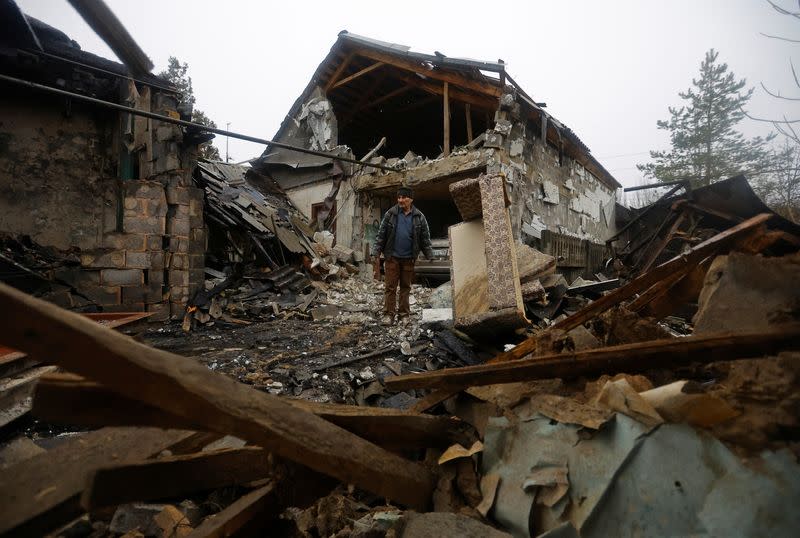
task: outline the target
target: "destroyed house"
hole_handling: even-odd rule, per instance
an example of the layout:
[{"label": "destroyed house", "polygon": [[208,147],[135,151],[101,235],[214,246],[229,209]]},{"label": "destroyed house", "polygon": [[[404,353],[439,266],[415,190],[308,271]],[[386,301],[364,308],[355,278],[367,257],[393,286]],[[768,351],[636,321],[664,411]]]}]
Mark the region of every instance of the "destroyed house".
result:
[{"label": "destroyed house", "polygon": [[596,160],[574,132],[554,118],[510,77],[503,62],[485,62],[412,52],[406,47],[359,36],[343,31],[289,112],[273,140],[368,161],[376,167],[356,165],[270,146],[253,164],[252,173],[267,175],[276,180],[296,206],[318,227],[335,233],[337,244],[365,253],[373,242],[382,213],[395,203],[395,189],[402,184],[414,188],[416,205],[427,215],[433,238],[446,238],[448,227],[461,220],[448,188],[457,181],[485,174],[503,175],[508,198],[514,239],[537,247],[560,258],[563,268],[587,272],[602,259],[603,242],[614,233],[617,180]]},{"label": "destroyed house", "polygon": [[[190,295],[204,283],[204,257],[203,190],[192,186],[191,172],[196,160],[197,146],[212,136],[70,97],[41,92],[7,80],[0,80],[0,232],[7,237],[57,253],[54,260],[8,282],[30,289],[38,284],[20,282],[38,272],[43,282],[55,279],[47,298],[65,307],[111,311],[149,311],[165,316],[181,314]],[[6,77],[167,116],[188,119],[192,111],[179,108],[179,94],[166,81],[144,71],[133,77],[127,66],[81,50],[80,46],[59,30],[24,14],[12,0],[1,0],[0,13],[5,28],[0,36],[0,72]],[[3,267],[13,263],[14,249],[4,249]]]}]

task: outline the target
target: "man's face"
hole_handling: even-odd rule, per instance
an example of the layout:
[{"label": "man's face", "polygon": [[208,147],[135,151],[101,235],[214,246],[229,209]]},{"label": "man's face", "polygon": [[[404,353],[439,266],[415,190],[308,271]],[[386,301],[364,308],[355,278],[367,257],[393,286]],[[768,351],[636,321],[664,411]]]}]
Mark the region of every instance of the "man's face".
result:
[{"label": "man's face", "polygon": [[410,210],[413,200],[412,198],[405,195],[398,195],[397,198],[398,204],[405,213]]}]

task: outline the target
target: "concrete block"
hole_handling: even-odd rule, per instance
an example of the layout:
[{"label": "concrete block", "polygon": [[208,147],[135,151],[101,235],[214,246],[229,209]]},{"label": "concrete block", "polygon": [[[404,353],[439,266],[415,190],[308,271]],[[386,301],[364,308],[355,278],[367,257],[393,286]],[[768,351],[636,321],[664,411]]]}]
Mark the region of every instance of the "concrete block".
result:
[{"label": "concrete block", "polygon": [[187,254],[173,253],[170,261],[169,268],[177,270],[189,270],[189,258]]},{"label": "concrete block", "polygon": [[150,253],[150,264],[148,268],[156,271],[164,269],[165,265],[165,255],[163,251],[156,251]]},{"label": "concrete block", "polygon": [[144,280],[143,270],[139,269],[105,269],[101,271],[101,283],[106,286],[134,286],[143,284]]},{"label": "concrete block", "polygon": [[165,233],[166,225],[166,218],[157,216],[137,216],[139,217],[124,216],[123,221],[123,230],[128,233],[159,234],[163,235]]},{"label": "concrete block", "polygon": [[167,215],[168,206],[165,199],[161,199],[159,200],[149,200],[143,201],[145,204],[145,213],[149,216],[156,216],[163,217]]},{"label": "concrete block", "polygon": [[188,264],[189,269],[204,269],[205,265],[205,258],[204,254],[193,254],[189,256],[189,266]]},{"label": "concrete block", "polygon": [[204,225],[204,220],[202,214],[198,215],[191,215],[190,213],[189,220],[191,229],[198,229],[198,228],[202,229]]},{"label": "concrete block", "polygon": [[152,252],[142,252],[128,251],[126,254],[126,260],[125,267],[128,268],[147,269],[151,268],[151,260]]},{"label": "concrete block", "polygon": [[190,244],[188,236],[171,236],[169,239],[169,251],[174,253],[178,253],[187,254],[189,251],[189,244]]},{"label": "concrete block", "polygon": [[80,293],[92,302],[99,305],[106,305],[119,304],[121,300],[121,294],[120,287],[116,286],[87,286],[85,287],[79,288]]},{"label": "concrete block", "polygon": [[103,238],[103,246],[106,248],[111,248],[116,250],[137,251],[143,251],[147,249],[146,236],[142,234],[120,233],[112,233],[110,234],[106,234]]},{"label": "concrete block", "polygon": [[121,300],[123,304],[134,304],[143,303],[148,304],[159,303],[163,301],[163,288],[161,284],[157,283],[150,283],[139,286],[126,286],[121,288]]},{"label": "concrete block", "polygon": [[155,313],[146,319],[151,322],[165,321],[169,320],[170,314],[170,304],[162,302],[163,303],[150,304],[146,305],[146,311]]},{"label": "concrete block", "polygon": [[145,270],[145,281],[148,283],[156,283],[160,285],[165,282],[165,271],[161,268],[153,268],[149,270]]},{"label": "concrete block", "polygon": [[199,239],[191,239],[189,243],[188,252],[191,254],[198,254],[205,253],[206,247],[205,237],[203,237]]},{"label": "concrete block", "polygon": [[174,216],[166,221],[166,233],[171,236],[188,236],[191,231],[190,221],[189,221],[188,217],[182,217]]},{"label": "concrete block", "polygon": [[68,283],[77,288],[84,286],[100,286],[100,271],[76,266],[70,266],[68,267],[60,267],[54,271],[54,278]]},{"label": "concrete block", "polygon": [[190,235],[190,239],[193,240],[201,241],[205,242],[205,229],[193,228],[191,231]]},{"label": "concrete block", "polygon": [[188,205],[189,215],[192,216],[202,216],[203,212],[203,200],[202,198],[198,200],[190,200]]},{"label": "concrete block", "polygon": [[80,255],[82,267],[103,268],[121,268],[125,266],[125,251],[93,251],[91,252],[85,252]]},{"label": "concrete block", "polygon": [[168,280],[171,288],[175,286],[183,286],[188,287],[190,282],[189,271],[179,270],[170,270],[168,273]]},{"label": "concrete block", "polygon": [[130,180],[128,181],[123,181],[123,185],[125,196],[125,198],[148,199],[160,200],[164,198],[164,188],[158,181],[136,180]]},{"label": "concrete block", "polygon": [[154,235],[146,235],[145,238],[146,246],[146,250],[155,251],[161,251],[163,248],[163,235],[156,234]]},{"label": "concrete block", "polygon": [[190,198],[189,191],[187,187],[168,186],[166,189],[166,199],[168,204],[173,205],[184,205],[188,206],[190,202]]}]

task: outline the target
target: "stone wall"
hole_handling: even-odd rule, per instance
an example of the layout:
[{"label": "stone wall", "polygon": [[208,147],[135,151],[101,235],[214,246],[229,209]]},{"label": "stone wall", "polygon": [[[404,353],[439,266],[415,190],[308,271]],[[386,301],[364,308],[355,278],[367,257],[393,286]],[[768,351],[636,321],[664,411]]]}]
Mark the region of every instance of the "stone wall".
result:
[{"label": "stone wall", "polygon": [[[192,186],[190,174],[195,151],[183,149],[181,129],[164,123],[152,130],[152,120],[132,118],[104,109],[73,104],[66,116],[63,101],[17,95],[0,102],[0,232],[16,235],[28,235],[38,244],[77,252],[81,266],[62,268],[55,276],[78,290],[62,302],[64,307],[96,307],[105,311],[153,311],[155,319],[182,315],[189,298],[204,282],[205,233],[203,219],[203,190]],[[132,89],[128,102],[139,108],[175,115],[176,101],[172,95]],[[139,175],[132,179],[120,179],[119,155],[127,149]]]}]

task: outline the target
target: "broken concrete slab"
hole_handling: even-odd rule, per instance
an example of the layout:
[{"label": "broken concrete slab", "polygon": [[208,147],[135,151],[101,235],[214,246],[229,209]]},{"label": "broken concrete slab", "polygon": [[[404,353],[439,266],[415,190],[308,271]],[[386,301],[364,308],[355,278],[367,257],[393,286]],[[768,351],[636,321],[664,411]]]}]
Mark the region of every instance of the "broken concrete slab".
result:
[{"label": "broken concrete slab", "polygon": [[797,321],[800,303],[800,254],[781,257],[771,257],[733,252],[725,256],[718,256],[709,268],[698,302],[698,311],[694,318],[694,334],[705,334],[717,331],[755,330],[766,329],[772,325]]}]

